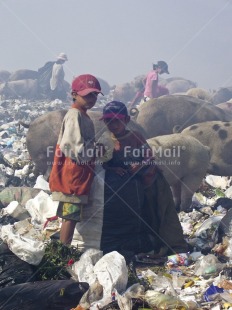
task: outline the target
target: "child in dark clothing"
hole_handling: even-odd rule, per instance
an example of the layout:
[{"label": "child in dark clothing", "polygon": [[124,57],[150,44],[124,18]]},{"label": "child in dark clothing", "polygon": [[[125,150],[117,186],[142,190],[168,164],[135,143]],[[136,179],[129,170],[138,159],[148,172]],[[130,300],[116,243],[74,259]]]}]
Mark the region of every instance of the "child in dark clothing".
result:
[{"label": "child in dark clothing", "polygon": [[112,159],[102,165],[105,170],[105,191],[104,218],[102,231],[101,250],[106,253],[115,250],[123,254],[128,251],[137,254],[143,252],[149,252],[153,250],[157,253],[164,246],[171,253],[178,249],[185,251],[187,248],[182,229],[176,212],[170,188],[156,164],[150,147],[143,136],[139,132],[127,130],[127,125],[130,120],[126,106],[121,102],[113,101],[104,106],[102,119],[111,133],[111,137],[114,143],[114,147]]},{"label": "child in dark clothing", "polygon": [[126,127],[130,120],[127,110],[126,106],[122,102],[112,101],[105,106],[103,112],[103,117],[100,119],[103,119],[110,132],[112,133],[112,139],[115,145],[112,159],[106,163],[103,164],[104,169],[114,171],[121,176],[122,176],[126,173],[133,175],[138,173],[144,177],[149,174],[150,176],[155,174],[154,160],[152,156],[152,152],[144,137],[138,132],[133,131],[129,131]]},{"label": "child in dark clothing", "polygon": [[[156,168],[153,164],[153,160],[151,150],[143,136],[139,132],[133,131],[129,131],[126,127],[130,119],[125,105],[121,102],[114,101],[109,103],[104,107],[102,119],[105,123],[111,133],[111,137],[114,143],[113,158],[102,165],[106,171],[105,176],[105,197],[107,197],[104,208],[104,219],[102,231],[101,249],[105,252],[116,250],[122,253],[122,248],[126,249],[129,245],[136,252],[141,252],[145,244],[144,235],[142,231],[142,217],[144,197],[144,188],[152,182],[155,176]],[[146,248],[147,251],[151,250],[151,243]]]}]

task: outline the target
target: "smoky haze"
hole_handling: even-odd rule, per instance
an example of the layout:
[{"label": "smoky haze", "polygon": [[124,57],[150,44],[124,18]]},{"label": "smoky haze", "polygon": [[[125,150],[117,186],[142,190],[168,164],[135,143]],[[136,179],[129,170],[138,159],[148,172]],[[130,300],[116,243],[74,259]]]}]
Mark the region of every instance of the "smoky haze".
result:
[{"label": "smoky haze", "polygon": [[186,78],[195,82],[199,86],[210,90],[225,86],[232,86],[232,0],[226,0],[117,0],[9,0],[0,0],[0,29],[1,35],[0,70],[14,71],[20,69],[29,69],[36,70],[46,62],[53,59],[61,52],[65,52],[69,58],[64,67],[66,80],[71,83],[73,76],[85,73],[91,73],[107,81],[111,85],[128,82],[138,75],[145,74],[152,68],[152,64],[160,60],[165,60],[169,65],[170,75],[164,75],[164,78],[177,76]]}]

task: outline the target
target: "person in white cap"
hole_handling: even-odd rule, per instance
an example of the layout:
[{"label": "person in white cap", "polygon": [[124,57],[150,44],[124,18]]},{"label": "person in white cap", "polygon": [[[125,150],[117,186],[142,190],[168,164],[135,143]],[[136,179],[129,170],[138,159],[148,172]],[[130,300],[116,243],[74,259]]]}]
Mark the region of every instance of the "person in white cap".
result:
[{"label": "person in white cap", "polygon": [[61,53],[57,56],[57,60],[54,64],[52,70],[52,75],[50,81],[50,87],[51,91],[50,95],[50,99],[55,100],[53,99],[58,99],[65,100],[67,96],[64,84],[64,77],[65,75],[63,67],[64,62],[68,60],[67,56],[65,53]]}]

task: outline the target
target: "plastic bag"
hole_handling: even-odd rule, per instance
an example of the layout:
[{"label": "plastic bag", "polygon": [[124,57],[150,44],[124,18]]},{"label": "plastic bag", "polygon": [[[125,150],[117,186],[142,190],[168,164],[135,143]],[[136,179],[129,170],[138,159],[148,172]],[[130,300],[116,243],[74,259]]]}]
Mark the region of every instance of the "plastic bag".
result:
[{"label": "plastic bag", "polygon": [[95,249],[87,249],[81,256],[78,262],[75,262],[72,266],[71,272],[69,271],[72,276],[72,277],[75,281],[77,279],[82,282],[86,282],[90,285],[96,283],[97,279],[96,274],[94,274],[94,266],[99,259],[103,256],[102,251]]},{"label": "plastic bag", "polygon": [[128,288],[124,294],[125,295],[126,295],[131,298],[139,298],[143,296],[145,292],[145,290],[144,286],[138,283],[137,283],[133,285]]},{"label": "plastic bag", "polygon": [[43,175],[39,175],[36,180],[36,182],[34,186],[34,188],[39,189],[46,191],[50,191],[49,184],[44,178]]},{"label": "plastic bag", "polygon": [[56,214],[59,202],[57,201],[53,201],[49,195],[43,191],[41,190],[38,194],[37,196],[32,199],[28,200],[25,207],[31,216],[33,221],[43,224],[46,222],[47,218],[52,218],[50,217],[56,216]]},{"label": "plastic bag", "polygon": [[207,276],[213,275],[218,272],[222,270],[225,265],[225,264],[220,263],[217,258],[217,257],[212,254],[209,254],[205,256],[200,258],[199,259],[196,263],[195,266],[195,272],[194,270],[195,275],[200,276]]},{"label": "plastic bag", "polygon": [[6,225],[1,227],[0,237],[3,241],[7,243],[10,250],[21,259],[33,265],[38,265],[42,259],[44,254],[45,249],[45,245],[42,241],[42,235],[32,227],[29,219],[18,222],[13,225]]},{"label": "plastic bag", "polygon": [[94,272],[96,275],[99,282],[103,287],[103,298],[92,305],[91,309],[95,309],[97,307],[102,307],[106,305],[111,302],[111,294],[114,289],[120,293],[125,291],[128,280],[128,271],[124,257],[117,252],[113,251],[105,255],[98,261],[94,267]]},{"label": "plastic bag", "polygon": [[91,285],[90,286],[88,290],[82,297],[79,303],[80,306],[84,309],[89,309],[92,303],[101,299],[102,299],[103,295],[103,288],[101,284],[97,281]]},{"label": "plastic bag", "polygon": [[182,301],[177,297],[172,296],[163,294],[161,293],[150,290],[147,290],[145,294],[145,300],[147,301],[151,308],[166,309],[177,309],[182,307],[184,309],[188,309],[188,306]]}]

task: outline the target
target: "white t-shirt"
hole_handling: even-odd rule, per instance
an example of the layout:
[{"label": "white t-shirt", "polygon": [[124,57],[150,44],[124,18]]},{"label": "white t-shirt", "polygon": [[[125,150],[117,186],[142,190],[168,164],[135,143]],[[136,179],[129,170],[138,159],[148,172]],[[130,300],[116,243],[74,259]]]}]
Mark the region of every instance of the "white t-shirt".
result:
[{"label": "white t-shirt", "polygon": [[60,89],[62,89],[63,85],[64,76],[64,72],[62,64],[58,64],[56,63],[53,65],[52,76],[50,80],[50,86],[51,90]]}]

